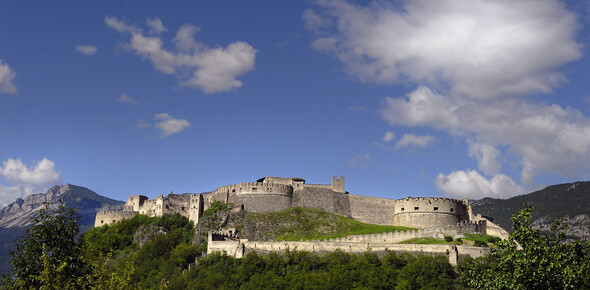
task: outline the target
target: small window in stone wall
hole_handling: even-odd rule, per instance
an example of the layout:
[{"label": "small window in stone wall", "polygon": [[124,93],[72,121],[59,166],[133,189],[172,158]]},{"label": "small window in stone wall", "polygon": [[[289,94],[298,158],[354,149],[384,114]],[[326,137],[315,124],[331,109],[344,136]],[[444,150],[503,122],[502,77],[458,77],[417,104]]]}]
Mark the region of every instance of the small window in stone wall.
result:
[{"label": "small window in stone wall", "polygon": [[406,208],[401,208],[401,211],[404,211],[405,209]]},{"label": "small window in stone wall", "polygon": [[235,193],[236,190],[234,189],[233,188],[232,193]]},{"label": "small window in stone wall", "polygon": [[454,208],[452,208],[451,207],[450,212],[454,212]]},{"label": "small window in stone wall", "polygon": [[256,191],[258,189],[256,188],[252,188],[252,191]]},{"label": "small window in stone wall", "polygon": [[438,211],[440,209],[438,207],[434,207],[434,211]]},{"label": "small window in stone wall", "polygon": [[416,211],[419,210],[419,207],[414,207],[415,212]]}]

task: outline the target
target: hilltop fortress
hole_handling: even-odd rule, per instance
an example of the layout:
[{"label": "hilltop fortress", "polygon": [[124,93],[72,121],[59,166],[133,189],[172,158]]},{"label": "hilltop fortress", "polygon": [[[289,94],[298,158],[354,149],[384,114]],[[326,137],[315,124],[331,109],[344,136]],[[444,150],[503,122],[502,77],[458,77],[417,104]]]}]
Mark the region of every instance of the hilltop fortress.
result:
[{"label": "hilltop fortress", "polygon": [[319,252],[333,251],[337,249],[353,253],[361,253],[370,249],[377,251],[392,251],[413,252],[446,255],[450,263],[455,265],[462,256],[480,257],[489,254],[489,248],[464,245],[440,244],[425,245],[417,244],[400,244],[400,242],[415,238],[429,237],[441,239],[446,236],[457,237],[470,233],[480,233],[507,239],[509,233],[494,223],[491,218],[474,214],[468,199],[455,199],[434,197],[408,197],[396,200],[349,194],[344,188],[344,177],[332,177],[332,184],[306,184],[304,178],[264,177],[256,181],[223,186],[211,192],[161,195],[151,200],[142,195],[130,196],[122,211],[97,212],[95,226],[100,226],[120,221],[141,214],[151,216],[178,213],[197,223],[205,210],[214,202],[232,203],[239,208],[252,212],[273,212],[295,207],[314,208],[340,215],[347,216],[359,221],[372,224],[403,226],[418,229],[409,231],[344,237],[338,239],[288,242],[282,241],[251,241],[239,238],[234,229],[227,229],[208,233],[207,253],[222,252],[234,257],[239,258],[252,251],[263,253],[291,249]]},{"label": "hilltop fortress", "polygon": [[112,223],[141,214],[152,216],[161,216],[168,213],[179,213],[197,224],[203,212],[214,202],[219,201],[243,207],[244,210],[254,212],[267,212],[278,211],[294,207],[317,208],[336,214],[347,216],[362,222],[380,225],[395,225],[423,229],[452,227],[469,224],[477,226],[479,232],[501,237],[505,237],[508,233],[488,219],[473,213],[468,199],[456,199],[433,197],[409,197],[395,200],[350,194],[344,190],[344,177],[332,177],[332,184],[307,184],[302,178],[264,177],[256,181],[223,186],[211,192],[201,193],[171,194],[167,196],[160,195],[151,200],[142,195],[129,196],[123,211],[109,211],[96,213],[95,227]]}]

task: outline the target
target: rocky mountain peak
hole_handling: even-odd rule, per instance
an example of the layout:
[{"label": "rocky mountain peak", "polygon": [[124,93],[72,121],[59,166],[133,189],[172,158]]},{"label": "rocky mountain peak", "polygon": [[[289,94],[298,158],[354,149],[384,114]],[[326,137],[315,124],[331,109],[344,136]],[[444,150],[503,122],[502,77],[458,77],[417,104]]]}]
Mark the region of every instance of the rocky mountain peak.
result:
[{"label": "rocky mountain peak", "polygon": [[52,186],[46,193],[39,193],[30,195],[23,199],[19,198],[14,202],[1,209],[0,210],[0,227],[28,226],[37,215],[39,210],[43,208],[45,202],[53,203],[57,204],[61,199],[67,207],[77,208],[81,219],[93,220],[97,211],[106,210],[121,210],[124,202],[115,200],[101,196],[89,189],[80,186],[69,184]]}]

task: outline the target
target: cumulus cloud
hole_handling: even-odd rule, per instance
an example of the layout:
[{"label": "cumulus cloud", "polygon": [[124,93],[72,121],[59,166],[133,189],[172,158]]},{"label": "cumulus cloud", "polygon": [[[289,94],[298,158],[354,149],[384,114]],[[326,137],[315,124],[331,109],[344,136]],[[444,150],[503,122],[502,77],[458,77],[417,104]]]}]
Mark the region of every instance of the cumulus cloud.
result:
[{"label": "cumulus cloud", "polygon": [[1,58],[0,61],[0,93],[3,93],[14,94],[17,92],[17,88],[14,84],[13,81],[16,76],[16,74]]},{"label": "cumulus cloud", "polygon": [[568,177],[589,169],[590,151],[590,119],[583,116],[579,110],[571,108],[563,108],[557,104],[541,105],[516,99],[498,99],[493,102],[469,101],[457,101],[435,93],[424,86],[402,98],[385,98],[381,114],[391,125],[421,126],[437,128],[469,139],[473,136],[480,141],[470,144],[469,155],[478,161],[480,169],[487,174],[497,174],[501,168],[500,159],[501,153],[496,146],[507,146],[508,153],[519,157],[519,162],[522,167],[521,182],[527,185],[534,185],[534,175],[540,171],[557,173]]},{"label": "cumulus cloud", "polygon": [[427,135],[419,136],[421,135],[409,134],[404,134],[402,138],[397,142],[396,143],[395,148],[398,149],[408,147],[425,147],[429,145],[435,139],[434,136]]},{"label": "cumulus cloud", "polygon": [[386,143],[388,143],[392,141],[395,137],[395,134],[392,132],[388,131],[387,130],[382,138],[382,141]]},{"label": "cumulus cloud", "polygon": [[455,198],[471,198],[478,199],[486,197],[503,198],[508,198],[512,196],[525,193],[524,188],[518,185],[509,177],[503,174],[498,174],[494,176],[489,180],[474,170],[468,170],[464,171],[455,171],[448,175],[439,174],[435,181],[437,188],[443,192],[447,196]]},{"label": "cumulus cloud", "polygon": [[[582,57],[582,46],[577,41],[578,26],[576,16],[558,0],[490,1],[479,0],[467,1],[448,0],[436,1],[419,0],[398,2],[374,1],[366,5],[353,4],[343,0],[318,1],[320,8],[303,17],[317,37],[312,46],[337,57],[349,73],[366,82],[390,84],[400,83],[417,85],[416,89],[405,96],[384,98],[380,115],[392,125],[401,126],[434,128],[462,138],[469,144],[468,155],[477,161],[479,169],[492,178],[488,180],[474,171],[457,171],[445,177],[450,180],[443,184],[453,185],[460,175],[478,188],[485,184],[511,184],[505,175],[500,174],[505,156],[516,157],[521,169],[520,183],[534,187],[534,177],[542,171],[568,176],[581,176],[590,169],[590,120],[577,109],[537,102],[529,96],[539,93],[550,93],[554,87],[567,80],[559,68]],[[498,194],[497,190],[481,190],[493,194]],[[445,189],[438,178],[439,189]]]},{"label": "cumulus cloud", "polygon": [[[129,42],[124,45],[143,58],[150,60],[156,69],[166,74],[176,74],[180,80],[180,85],[199,89],[206,93],[215,93],[240,88],[243,84],[238,77],[254,69],[256,50],[248,43],[240,41],[234,42],[225,47],[210,47],[196,40],[194,36],[201,28],[191,25],[182,25],[173,40],[176,50],[168,50],[164,48],[164,44],[160,36],[149,36],[144,34],[142,29],[125,23],[125,22],[114,17],[106,17],[105,22],[107,26],[122,33],[129,33],[131,37]],[[153,35],[165,31],[160,19],[147,20]]]},{"label": "cumulus cloud", "polygon": [[130,104],[136,104],[139,102],[136,99],[132,98],[125,93],[122,93],[117,99],[118,102]]},{"label": "cumulus cloud", "polygon": [[155,115],[154,120],[156,120],[154,127],[162,133],[161,137],[164,138],[176,133],[178,133],[187,128],[190,127],[190,122],[185,119],[178,119],[166,113],[160,113]]},{"label": "cumulus cloud", "polygon": [[97,53],[97,51],[98,51],[96,47],[92,45],[79,45],[77,46],[76,46],[75,50],[82,53],[86,55],[93,55]]},{"label": "cumulus cloud", "polygon": [[150,32],[152,34],[160,34],[160,33],[168,31],[169,30],[165,27],[160,19],[156,17],[156,18],[147,20],[147,24],[150,29],[149,33]]},{"label": "cumulus cloud", "polygon": [[0,206],[4,206],[12,202],[17,198],[22,198],[34,193],[42,192],[50,186],[61,182],[62,178],[61,173],[55,169],[54,162],[45,158],[30,167],[23,163],[21,159],[14,159],[10,158],[2,163],[0,167],[0,177],[10,185],[0,184]]},{"label": "cumulus cloud", "polygon": [[318,2],[324,8],[319,12],[305,12],[303,18],[308,28],[320,33],[314,44],[315,48],[332,53],[344,63],[347,71],[364,81],[383,83],[406,81],[448,89],[451,93],[482,98],[550,91],[552,87],[565,79],[555,68],[563,64],[581,58],[581,46],[574,40],[577,26],[575,14],[567,11],[564,4],[556,0],[494,1],[476,0],[467,2],[455,0],[431,1],[427,0],[403,1],[398,5],[383,1],[373,1],[365,7],[337,0]]},{"label": "cumulus cloud", "polygon": [[498,160],[501,154],[499,150],[495,147],[489,144],[477,142],[468,142],[469,146],[469,156],[476,159],[478,163],[479,169],[488,175],[498,174],[501,170],[501,162]]}]

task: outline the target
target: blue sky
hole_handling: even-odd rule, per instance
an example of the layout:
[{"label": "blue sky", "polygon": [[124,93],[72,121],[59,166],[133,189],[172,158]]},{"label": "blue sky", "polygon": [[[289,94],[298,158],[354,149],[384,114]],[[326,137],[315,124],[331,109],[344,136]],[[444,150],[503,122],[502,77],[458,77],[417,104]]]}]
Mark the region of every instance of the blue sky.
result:
[{"label": "blue sky", "polygon": [[332,175],[346,175],[346,189],[351,193],[391,198],[410,196],[444,196],[460,198],[507,197],[531,191],[550,184],[588,180],[590,155],[589,30],[587,1],[425,1],[173,1],[0,1],[0,206],[32,193],[43,192],[53,184],[72,183],[90,188],[100,194],[124,201],[131,193],[154,197],[159,194],[209,191],[223,185],[256,180],[264,176],[302,177],[309,183],[329,183]]}]

